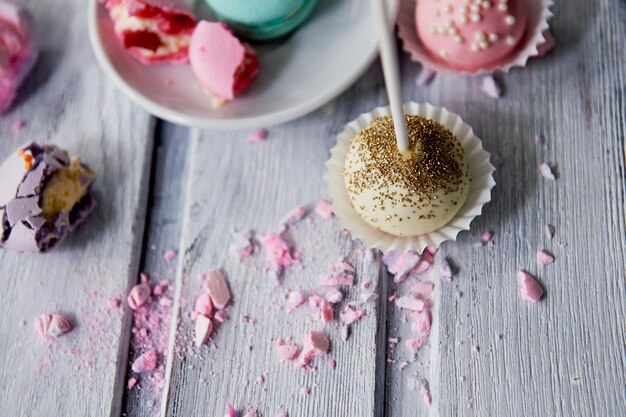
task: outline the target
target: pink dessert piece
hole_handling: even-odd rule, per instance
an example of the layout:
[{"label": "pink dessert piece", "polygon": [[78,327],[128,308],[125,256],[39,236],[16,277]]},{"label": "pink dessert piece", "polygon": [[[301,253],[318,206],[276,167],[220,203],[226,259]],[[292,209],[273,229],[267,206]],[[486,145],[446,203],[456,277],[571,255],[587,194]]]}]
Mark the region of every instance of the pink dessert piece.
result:
[{"label": "pink dessert piece", "polygon": [[194,310],[197,313],[208,317],[212,317],[213,307],[213,303],[209,294],[207,293],[202,293],[196,300]]},{"label": "pink dessert piece", "polygon": [[430,332],[432,323],[432,317],[431,312],[427,309],[426,309],[418,313],[417,314],[415,322],[413,328],[417,333],[423,336],[427,336]]},{"label": "pink dessert piece", "polygon": [[253,143],[257,143],[265,141],[268,138],[269,134],[268,130],[264,129],[260,129],[252,133],[248,138],[249,142]]},{"label": "pink dessert piece", "polygon": [[127,298],[128,305],[132,310],[136,310],[140,307],[145,304],[150,297],[151,293],[150,285],[142,283],[134,286],[131,290]]},{"label": "pink dessert piece", "polygon": [[278,267],[285,268],[300,262],[299,254],[295,253],[292,253],[292,248],[285,240],[281,234],[273,233],[269,233],[264,237],[263,241],[267,251],[267,259],[273,264]]},{"label": "pink dessert piece", "polygon": [[410,338],[412,339],[407,339],[404,343],[407,348],[413,352],[416,352],[424,343],[424,339],[418,338]]},{"label": "pink dessert piece", "polygon": [[339,274],[335,275],[328,275],[324,277],[320,280],[320,286],[352,286],[354,283],[354,279],[352,276],[343,274]]},{"label": "pink dessert piece", "polygon": [[170,262],[176,257],[177,253],[172,249],[168,249],[164,254],[164,259],[168,262]]},{"label": "pink dessert piece", "polygon": [[127,388],[130,390],[132,390],[136,385],[138,381],[136,378],[132,377],[128,380],[127,384]]},{"label": "pink dessert piece", "polygon": [[212,333],[213,329],[213,324],[210,318],[202,315],[198,315],[195,320],[194,335],[194,339],[196,346],[200,346],[206,343],[210,337]]},{"label": "pink dessert piece", "polygon": [[144,353],[135,360],[132,365],[132,371],[138,373],[142,373],[149,372],[155,369],[157,365],[157,361],[158,355],[156,351],[152,350]]},{"label": "pink dessert piece", "polygon": [[332,306],[330,303],[325,300],[323,300],[320,306],[320,320],[325,323],[331,322],[334,320],[334,316]]},{"label": "pink dessert piece", "polygon": [[544,290],[534,277],[528,273],[520,269],[517,273],[519,284],[520,295],[523,300],[532,302],[534,303],[540,300],[544,293]]},{"label": "pink dessert piece", "polygon": [[426,50],[436,59],[444,63],[450,68],[472,72],[482,69],[488,69],[507,60],[517,49],[525,34],[528,19],[525,1],[519,0],[473,2],[469,4],[464,0],[450,0],[445,2],[431,1],[418,1],[416,9],[416,25],[419,37]]},{"label": "pink dessert piece", "polygon": [[294,345],[282,344],[284,345],[277,345],[276,347],[279,358],[284,361],[292,361],[296,359],[301,350],[298,346]]},{"label": "pink dessert piece", "polygon": [[395,300],[396,306],[400,308],[418,312],[422,311],[424,309],[425,303],[422,299],[418,299],[414,297],[406,295],[408,296],[403,296]]},{"label": "pink dessert piece", "polygon": [[343,293],[339,290],[335,288],[333,288],[325,292],[324,297],[327,302],[334,304],[340,303],[343,299]]},{"label": "pink dessert piece", "polygon": [[356,310],[350,307],[346,306],[340,313],[340,319],[343,324],[347,326],[357,322],[368,314],[363,310]]},{"label": "pink dessert piece", "polygon": [[330,344],[328,338],[324,332],[318,331],[310,331],[305,334],[303,342],[303,350],[310,354],[314,356],[319,356],[324,355],[328,352]]},{"label": "pink dessert piece", "polygon": [[317,215],[323,219],[329,219],[333,217],[333,214],[332,207],[331,203],[326,200],[321,200],[316,203],[314,210]]},{"label": "pink dessert piece", "polygon": [[256,54],[248,45],[241,42],[234,36],[232,32],[224,23],[216,22],[200,21],[194,30],[190,41],[189,54],[190,63],[195,76],[205,89],[215,100],[214,104],[218,106],[234,99],[236,93],[243,91],[249,86],[259,70],[259,66]]},{"label": "pink dessert piece", "polygon": [[300,291],[291,291],[289,292],[287,301],[290,306],[290,307],[295,308],[299,307],[307,301],[307,297]]},{"label": "pink dessert piece", "polygon": [[217,269],[209,271],[204,287],[206,292],[210,295],[213,305],[220,310],[226,306],[230,300],[231,296],[227,281],[221,271]]},{"label": "pink dessert piece", "polygon": [[249,231],[237,233],[233,235],[229,250],[232,255],[238,258],[240,262],[249,257],[253,255],[257,251],[257,246],[254,240],[253,232]]},{"label": "pink dessert piece", "polygon": [[282,225],[285,226],[293,225],[299,222],[306,216],[307,212],[305,206],[301,205],[295,207],[291,212],[287,214],[281,222]]},{"label": "pink dessert piece", "polygon": [[38,53],[37,48],[34,44],[31,31],[31,19],[25,9],[8,2],[0,1],[0,113],[10,108],[17,95],[17,91],[34,66]]},{"label": "pink dessert piece", "polygon": [[188,53],[191,36],[196,24],[196,20],[185,0],[100,0],[106,7],[113,22],[115,32],[122,44],[129,54],[144,64],[162,63],[184,63],[188,61]]},{"label": "pink dessert piece", "polygon": [[540,266],[546,266],[553,263],[555,260],[554,256],[550,253],[544,250],[541,250],[537,252],[537,264]]},{"label": "pink dessert piece", "polygon": [[70,331],[72,328],[70,321],[65,316],[58,314],[42,314],[37,316],[34,323],[36,329],[39,335],[43,337],[57,338],[62,335]]}]

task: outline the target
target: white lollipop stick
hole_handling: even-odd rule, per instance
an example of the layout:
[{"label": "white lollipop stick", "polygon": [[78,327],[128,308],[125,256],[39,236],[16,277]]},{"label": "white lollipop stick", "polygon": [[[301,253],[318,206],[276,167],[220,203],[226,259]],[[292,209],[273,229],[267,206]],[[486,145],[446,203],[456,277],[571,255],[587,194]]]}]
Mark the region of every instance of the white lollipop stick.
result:
[{"label": "white lollipop stick", "polygon": [[374,20],[378,31],[380,53],[386,87],[395,129],[397,144],[401,153],[407,151],[409,146],[405,116],[403,109],[402,102],[400,76],[398,65],[398,59],[393,30],[393,24],[390,28],[386,10],[386,0],[371,0]]}]

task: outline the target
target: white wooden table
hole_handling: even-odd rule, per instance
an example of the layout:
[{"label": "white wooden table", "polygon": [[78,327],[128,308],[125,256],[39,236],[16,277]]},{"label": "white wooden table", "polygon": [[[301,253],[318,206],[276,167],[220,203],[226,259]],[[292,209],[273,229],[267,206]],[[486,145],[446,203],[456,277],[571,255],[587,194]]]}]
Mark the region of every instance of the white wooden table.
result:
[{"label": "white wooden table", "polygon": [[[434,304],[434,328],[428,344],[404,370],[398,364],[413,358],[403,349],[385,352],[388,337],[407,338],[410,332],[403,316],[386,298],[397,291],[377,257],[367,257],[360,244],[341,234],[335,220],[295,228],[293,235],[309,258],[305,269],[287,274],[283,287],[312,284],[340,254],[356,264],[359,281],[372,280],[383,301],[369,308],[368,317],[354,327],[349,340],[343,343],[337,326],[327,326],[338,368],[305,373],[277,361],[269,338],[299,336],[313,325],[305,312],[287,314],[271,306],[284,305],[283,293],[260,270],[265,264],[262,256],[239,264],[227,254],[233,230],[275,231],[283,215],[300,203],[311,205],[324,196],[323,167],[335,135],[348,120],[386,102],[379,65],[374,65],[353,87],[325,107],[299,120],[269,129],[270,137],[262,144],[247,143],[248,131],[222,132],[191,130],[157,121],[125,99],[102,74],[89,50],[84,3],[78,0],[27,1],[44,36],[42,59],[22,90],[15,109],[0,119],[0,155],[4,156],[27,140],[51,140],[80,154],[98,173],[99,208],[85,226],[53,253],[43,256],[0,255],[0,417],[86,416],[222,416],[228,403],[272,417],[284,409],[291,416],[626,416],[625,321],[626,315],[625,246],[626,14],[623,1],[611,0],[557,2],[552,25],[558,48],[552,54],[506,76],[506,97],[495,101],[482,93],[476,80],[439,77],[428,88],[414,85],[419,65],[403,60],[404,98],[446,106],[472,124],[488,150],[503,157],[493,197],[485,212],[457,242],[445,244],[438,256],[450,256],[461,269],[452,282],[437,282]],[[192,300],[200,287],[195,275],[219,266],[228,274],[235,298],[230,319],[199,354],[172,354],[163,391],[127,390],[128,363],[138,355],[130,345],[132,317],[128,309],[118,313],[105,311],[108,296],[123,294],[145,270],[153,280],[170,278],[176,285],[175,315],[180,319],[177,332],[189,331],[186,301]],[[77,328],[46,349],[30,324],[37,313],[59,311],[69,314]],[[515,272],[522,267],[537,275],[547,290],[547,298],[531,306],[518,298]],[[411,375],[428,380],[434,403],[428,407],[410,386]],[[554,183],[543,180],[534,173],[539,163],[553,161],[559,164],[560,177]],[[545,248],[556,255],[556,263],[543,269],[536,266],[535,251]],[[495,232],[492,244],[479,248],[475,244],[484,230]],[[163,261],[163,251],[173,247],[180,253],[173,265]],[[14,120],[25,120],[25,128],[17,134],[10,132]],[[547,223],[556,227],[554,240],[544,236]],[[534,144],[535,134],[546,137],[545,147]],[[256,320],[256,326],[239,321],[244,314]],[[300,395],[301,385],[312,389],[309,396]],[[185,342],[176,337],[172,346],[185,348]]]}]

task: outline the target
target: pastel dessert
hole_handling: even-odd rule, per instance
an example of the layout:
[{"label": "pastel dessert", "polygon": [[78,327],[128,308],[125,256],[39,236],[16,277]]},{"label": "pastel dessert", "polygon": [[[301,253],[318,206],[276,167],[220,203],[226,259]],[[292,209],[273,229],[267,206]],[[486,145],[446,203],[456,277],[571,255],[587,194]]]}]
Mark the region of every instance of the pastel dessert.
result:
[{"label": "pastel dessert", "polygon": [[345,160],[343,176],[348,194],[353,207],[368,224],[384,232],[397,236],[415,236],[433,232],[447,224],[461,208],[467,197],[470,187],[469,165],[463,147],[455,136],[440,123],[418,116],[406,115],[410,147],[407,152],[401,154],[397,147],[392,118],[388,116],[376,118],[351,141]]},{"label": "pastel dessert", "polygon": [[95,178],[94,173],[76,157],[69,157],[67,152],[51,144],[40,145],[35,143],[28,143],[10,155],[0,167],[0,248],[22,252],[47,252],[58,244],[73,230],[85,220],[95,207],[95,200],[91,189]]},{"label": "pastel dessert", "polygon": [[218,106],[234,99],[235,95],[248,88],[259,69],[259,64],[255,53],[250,46],[241,42],[224,23],[216,22],[200,21],[193,33],[189,48],[189,59],[194,74],[205,90],[213,99],[214,105]]},{"label": "pastel dessert", "polygon": [[131,55],[144,64],[148,64],[164,62],[171,63],[185,63],[188,59],[188,49],[191,36],[196,24],[196,20],[185,0],[100,0],[107,8],[114,25],[114,29],[121,42]]},{"label": "pastel dessert", "polygon": [[5,111],[11,106],[17,94],[18,89],[33,67],[38,54],[37,49],[32,39],[30,17],[25,10],[11,3],[0,1],[0,111]]},{"label": "pastel dessert", "polygon": [[292,32],[305,22],[314,10],[317,0],[264,0],[260,1],[242,0],[205,0],[218,19],[223,21],[239,35],[251,40],[268,40],[277,38]]},{"label": "pastel dessert", "polygon": [[516,51],[525,33],[528,19],[525,1],[514,0],[421,0],[417,2],[415,19],[418,34],[424,46],[432,56],[454,69],[473,72],[482,69],[487,69],[507,59]]}]

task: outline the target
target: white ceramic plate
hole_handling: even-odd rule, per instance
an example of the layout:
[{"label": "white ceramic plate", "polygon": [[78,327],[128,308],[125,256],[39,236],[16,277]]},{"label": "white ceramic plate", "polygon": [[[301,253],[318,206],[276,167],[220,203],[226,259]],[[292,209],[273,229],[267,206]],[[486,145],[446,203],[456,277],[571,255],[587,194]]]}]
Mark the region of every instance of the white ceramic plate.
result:
[{"label": "white ceramic plate", "polygon": [[[251,88],[229,103],[218,109],[213,109],[208,98],[199,86],[188,65],[163,65],[144,66],[127,54],[114,34],[113,27],[106,10],[97,0],[90,0],[88,25],[91,44],[98,61],[105,72],[125,94],[152,114],[171,122],[194,127],[218,129],[237,129],[265,127],[295,119],[322,106],[350,86],[371,64],[377,53],[376,35],[370,14],[369,1],[359,0],[320,0],[312,17],[290,37],[279,42],[252,45],[258,52],[261,71]],[[397,0],[388,0],[390,11],[396,9]],[[205,12],[201,6],[197,11],[202,18]]]}]

